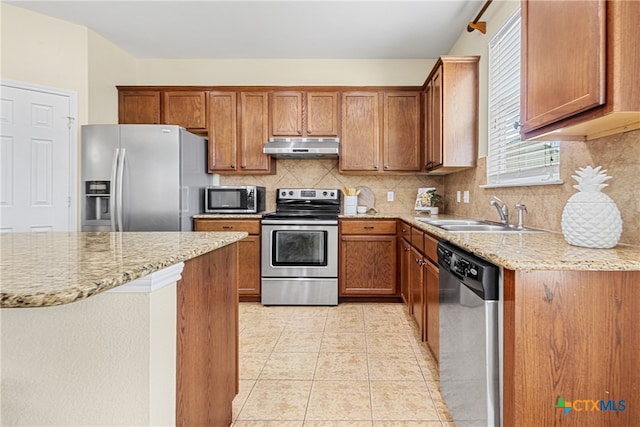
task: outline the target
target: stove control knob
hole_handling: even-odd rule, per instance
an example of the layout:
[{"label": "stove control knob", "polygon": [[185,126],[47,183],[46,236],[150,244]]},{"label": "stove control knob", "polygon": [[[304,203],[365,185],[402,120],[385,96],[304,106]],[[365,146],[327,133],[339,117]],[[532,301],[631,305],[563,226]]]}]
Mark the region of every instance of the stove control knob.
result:
[{"label": "stove control knob", "polygon": [[322,195],[323,193],[323,196],[327,196],[327,191],[323,191]]},{"label": "stove control knob", "polygon": [[293,191],[289,191],[288,195],[289,194],[291,196],[293,196],[294,192]]},{"label": "stove control knob", "polygon": [[335,193],[333,192],[332,192],[330,193],[330,197],[333,197],[331,198],[335,197]]},{"label": "stove control knob", "polygon": [[284,192],[283,190],[281,193],[281,196],[285,196],[286,194],[285,190]]}]

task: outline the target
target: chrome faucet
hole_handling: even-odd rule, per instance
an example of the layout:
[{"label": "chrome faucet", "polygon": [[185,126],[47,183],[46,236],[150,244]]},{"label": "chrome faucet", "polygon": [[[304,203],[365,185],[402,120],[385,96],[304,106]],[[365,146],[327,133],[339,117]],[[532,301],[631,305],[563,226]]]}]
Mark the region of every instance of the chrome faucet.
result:
[{"label": "chrome faucet", "polygon": [[495,196],[494,195],[491,201],[490,200],[490,205],[494,206],[497,210],[500,217],[500,222],[506,225],[510,224],[509,223],[509,218],[508,220],[509,214],[507,205],[502,201],[502,200]]},{"label": "chrome faucet", "polygon": [[523,225],[523,221],[524,213],[528,213],[526,206],[526,205],[518,203],[514,206],[515,208],[518,212],[518,218],[517,229],[521,230],[525,227]]}]

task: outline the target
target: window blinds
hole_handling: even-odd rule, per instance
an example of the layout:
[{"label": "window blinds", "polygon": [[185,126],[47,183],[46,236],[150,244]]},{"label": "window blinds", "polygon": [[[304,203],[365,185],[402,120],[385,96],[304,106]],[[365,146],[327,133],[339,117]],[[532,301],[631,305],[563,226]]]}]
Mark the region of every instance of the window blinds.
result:
[{"label": "window blinds", "polygon": [[488,47],[489,68],[488,143],[487,170],[487,186],[509,186],[559,183],[559,143],[555,141],[521,141],[519,131],[520,109],[520,11],[518,10],[492,38]]}]

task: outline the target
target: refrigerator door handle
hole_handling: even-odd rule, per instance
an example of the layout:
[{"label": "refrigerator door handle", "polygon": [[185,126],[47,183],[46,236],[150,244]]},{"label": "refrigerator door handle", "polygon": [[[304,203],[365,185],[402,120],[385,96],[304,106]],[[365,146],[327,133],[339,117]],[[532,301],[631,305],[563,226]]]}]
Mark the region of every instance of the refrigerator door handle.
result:
[{"label": "refrigerator door handle", "polygon": [[123,222],[123,185],[124,165],[125,161],[126,149],[122,147],[118,165],[117,188],[117,217],[118,229],[115,231],[124,231]]},{"label": "refrigerator door handle", "polygon": [[116,184],[117,168],[119,163],[119,159],[120,149],[116,147],[113,157],[111,171],[111,185],[109,206],[111,222],[111,231],[117,231],[116,216],[115,214],[117,210],[116,201]]}]

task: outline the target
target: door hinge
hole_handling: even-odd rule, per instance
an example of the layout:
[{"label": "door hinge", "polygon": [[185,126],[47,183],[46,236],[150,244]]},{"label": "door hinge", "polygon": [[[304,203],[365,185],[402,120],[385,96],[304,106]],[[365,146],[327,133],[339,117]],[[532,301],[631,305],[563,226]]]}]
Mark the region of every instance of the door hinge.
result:
[{"label": "door hinge", "polygon": [[67,199],[67,207],[69,207],[70,209],[71,205],[71,196],[68,196]]},{"label": "door hinge", "polygon": [[76,118],[71,116],[67,116],[68,122],[69,123],[67,125],[69,129],[71,129],[76,119]]}]

